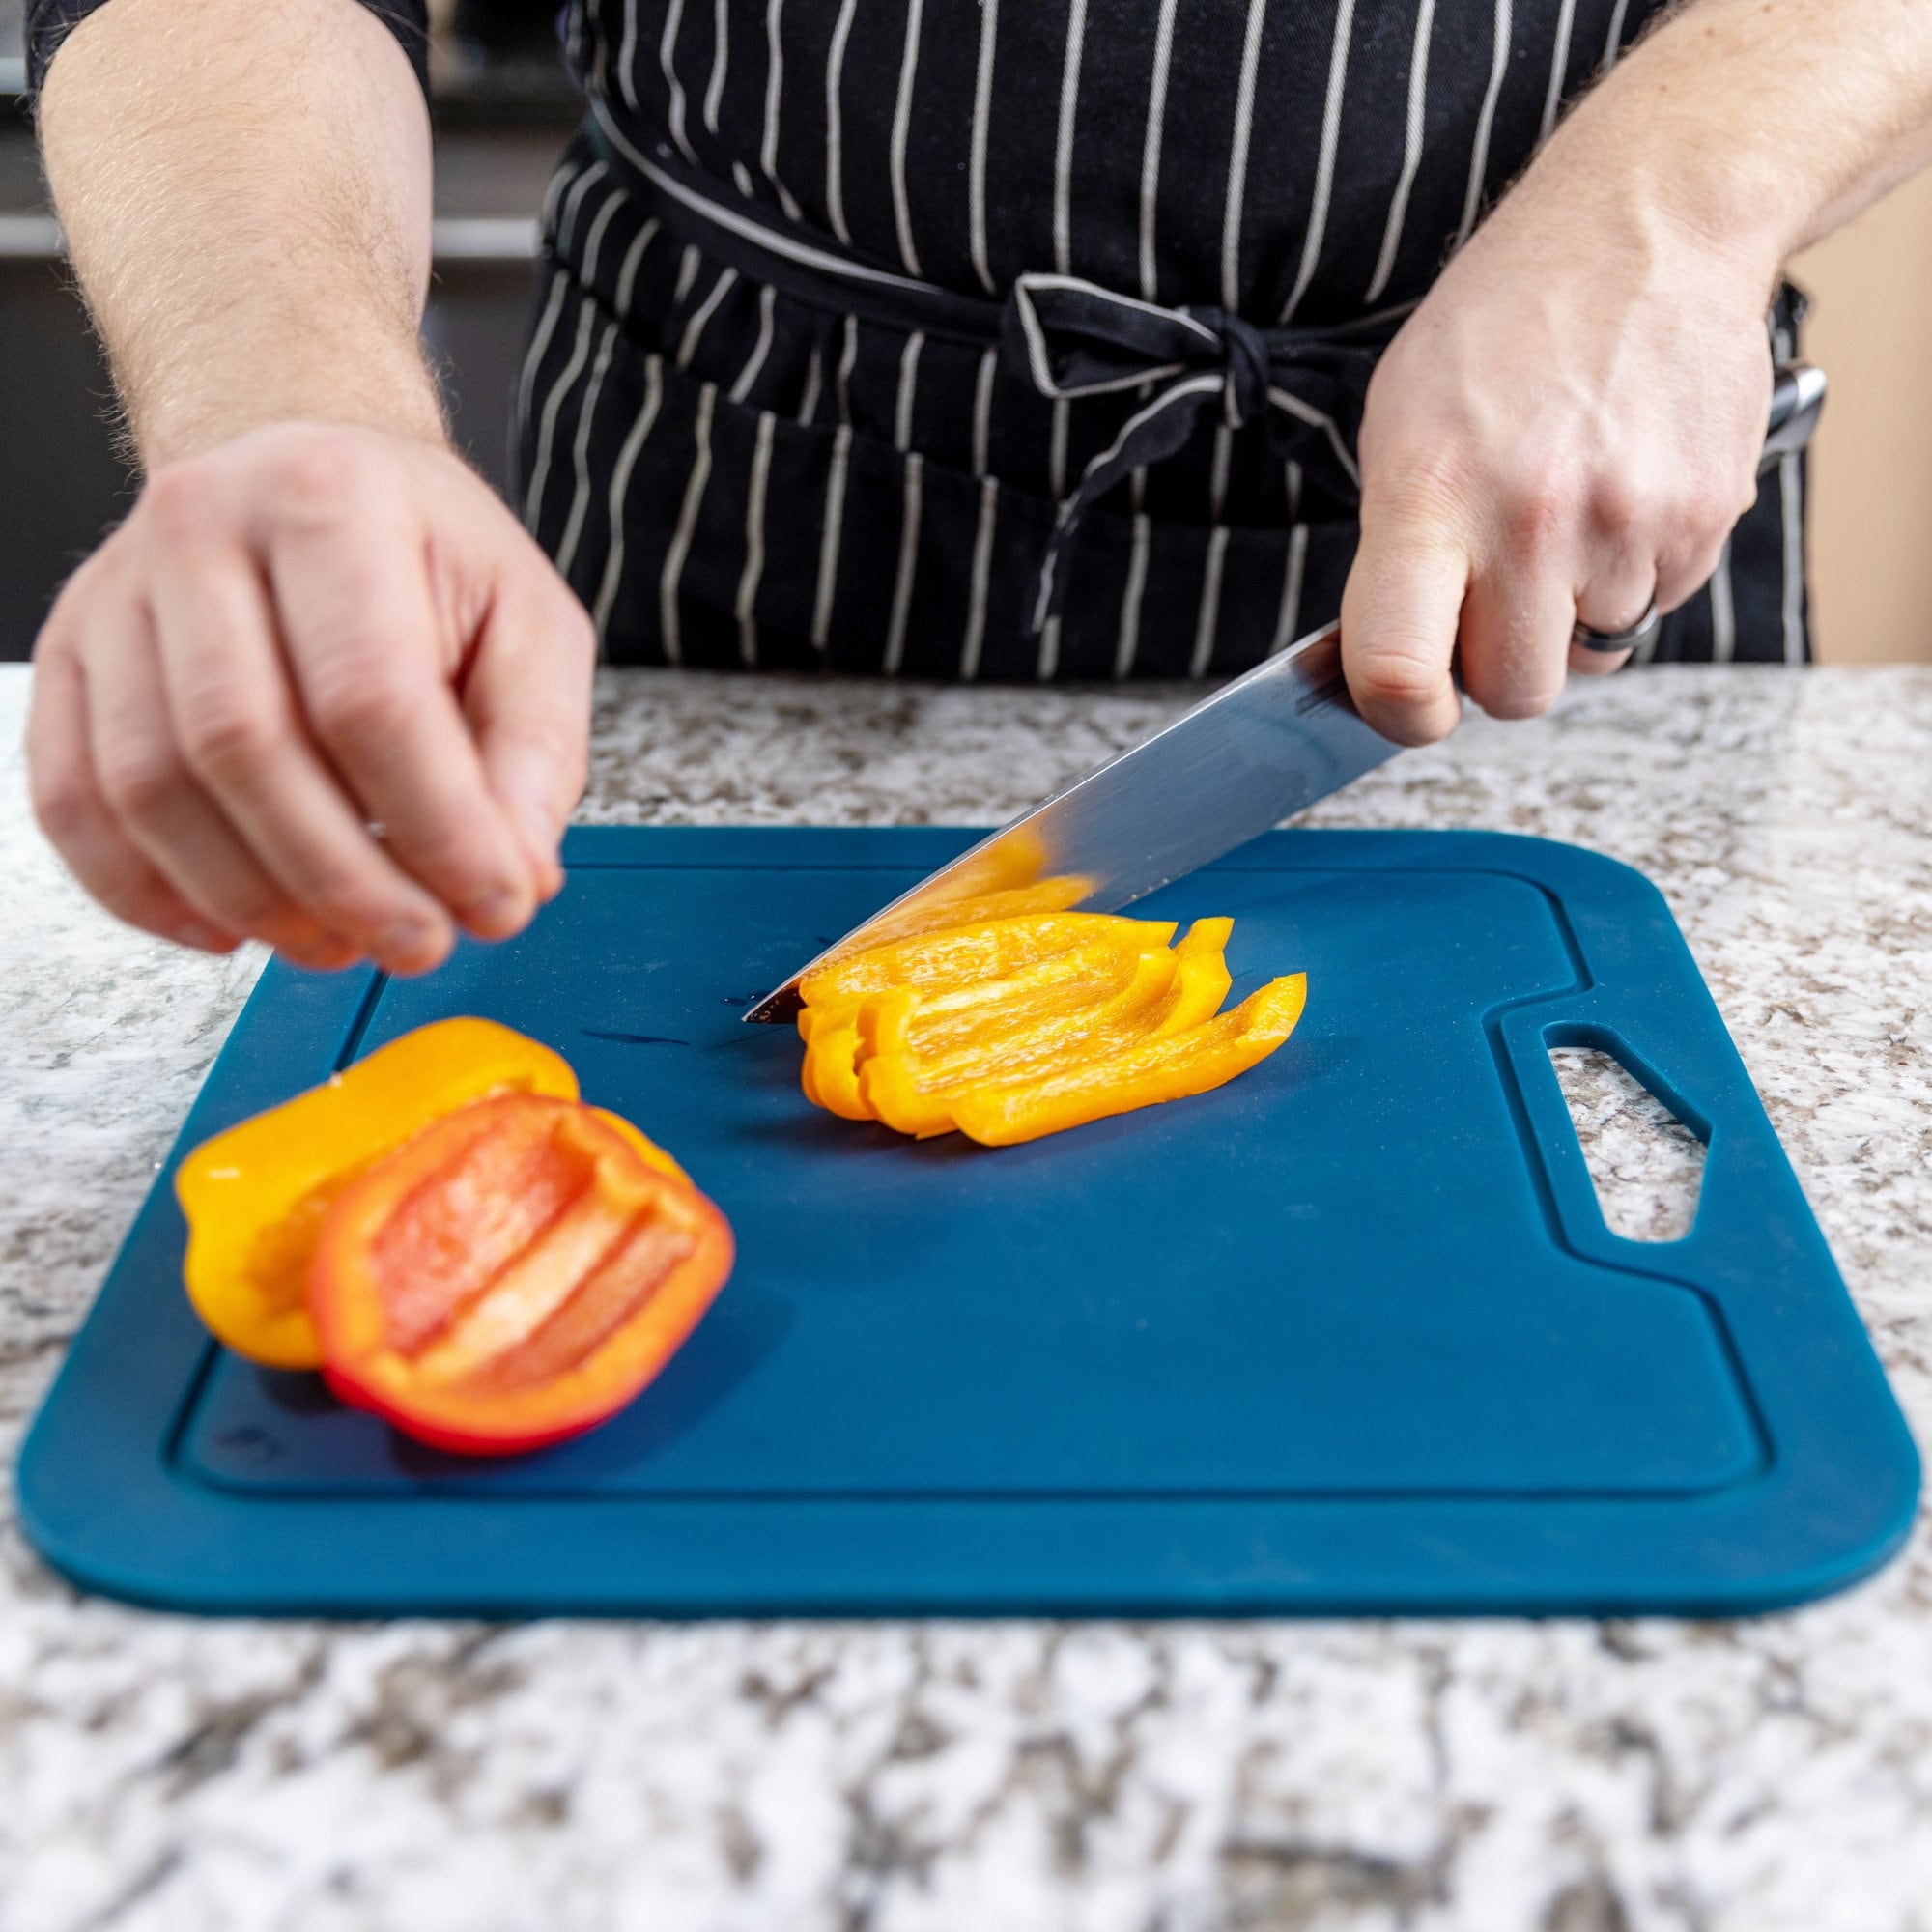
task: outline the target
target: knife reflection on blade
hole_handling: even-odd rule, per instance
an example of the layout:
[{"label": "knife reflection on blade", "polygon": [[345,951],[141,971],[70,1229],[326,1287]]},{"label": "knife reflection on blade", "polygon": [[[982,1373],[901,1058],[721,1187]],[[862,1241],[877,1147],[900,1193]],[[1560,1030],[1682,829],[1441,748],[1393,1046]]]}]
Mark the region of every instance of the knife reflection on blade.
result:
[{"label": "knife reflection on blade", "polygon": [[[1084,910],[1113,911],[1217,858],[1394,755],[1400,748],[1372,730],[1355,712],[1342,673],[1338,625],[1330,623],[1227,685],[1166,727],[994,833],[869,919],[819,958],[860,950],[949,904],[1048,878],[1069,879],[1069,902]],[[786,1021],[798,1010],[797,985],[809,965],[747,1012],[748,1021]]]}]

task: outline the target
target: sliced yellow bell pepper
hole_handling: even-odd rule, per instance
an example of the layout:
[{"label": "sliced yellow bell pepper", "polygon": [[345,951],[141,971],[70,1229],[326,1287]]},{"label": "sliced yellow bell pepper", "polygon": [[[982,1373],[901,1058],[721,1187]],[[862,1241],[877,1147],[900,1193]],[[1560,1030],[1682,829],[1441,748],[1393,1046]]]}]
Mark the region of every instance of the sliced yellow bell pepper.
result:
[{"label": "sliced yellow bell pepper", "polygon": [[[306,1302],[310,1260],[331,1205],[352,1180],[433,1122],[472,1102],[506,1094],[529,1094],[575,1100],[580,1091],[575,1073],[559,1054],[507,1028],[477,1018],[457,1018],[425,1026],[366,1056],[323,1085],[206,1141],[187,1155],[176,1175],[176,1190],[189,1226],[184,1277],[190,1299],[211,1330],[235,1350],[272,1367],[319,1367],[324,1355]],[[631,1127],[655,1166],[675,1167]]]},{"label": "sliced yellow bell pepper", "polygon": [[1107,997],[1034,1015],[1017,1026],[986,1027],[979,1038],[933,1056],[905,1044],[919,1017],[919,994],[905,990],[868,998],[861,1014],[861,1035],[867,1048],[859,1069],[860,1094],[877,1119],[897,1131],[926,1137],[955,1128],[949,1101],[955,1093],[984,1082],[1018,1078],[1107,1051],[1141,1037],[1171,992],[1176,975],[1175,953],[1163,947],[1141,952],[1124,983]]},{"label": "sliced yellow bell pepper", "polygon": [[[1032,884],[973,892],[945,902],[916,900],[899,912],[878,920],[866,934],[865,952],[891,942],[985,921],[1068,910],[1090,892],[1092,881],[1075,874],[1044,878]],[[831,960],[851,955],[836,948]]]},{"label": "sliced yellow bell pepper", "polygon": [[980,1088],[954,1095],[950,1102],[958,1130],[986,1146],[1013,1145],[1112,1115],[1206,1092],[1228,1082],[1264,1059],[1291,1036],[1305,1007],[1306,975],[1296,974],[1270,981],[1231,1011],[1185,1030],[1136,1045],[1122,1053],[1031,1080]]},{"label": "sliced yellow bell pepper", "polygon": [[1176,929],[1174,923],[1130,920],[1115,915],[1064,912],[983,921],[893,942],[817,967],[800,981],[799,994],[807,1008],[830,1008],[851,997],[905,985],[935,988],[959,987],[1009,975],[1020,968],[1093,940],[1110,939],[1136,952],[1149,943],[1165,943]]},{"label": "sliced yellow bell pepper", "polygon": [[1177,959],[1176,982],[1171,998],[1162,1010],[1154,1031],[1162,1036],[1197,1026],[1218,1012],[1233,983],[1225,959],[1225,949],[1233,933],[1233,919],[1218,917],[1196,921],[1175,951]]},{"label": "sliced yellow bell pepper", "polygon": [[857,1064],[862,1045],[858,1023],[862,1002],[852,1001],[822,1016],[810,1037],[801,1073],[801,1088],[812,1103],[839,1117],[855,1121],[874,1118],[866,1106],[859,1093]]},{"label": "sliced yellow bell pepper", "polygon": [[1134,921],[1100,915],[1057,914],[985,922],[955,930],[889,944],[817,970],[803,980],[799,1029],[808,1045],[800,1084],[810,1101],[846,1119],[874,1119],[859,1089],[858,1065],[865,1050],[859,1025],[865,999],[877,992],[911,986],[922,992],[921,1015],[938,1023],[997,1006],[1031,1001],[1083,1001],[1102,996],[1127,978],[1139,953],[1149,946],[1163,947],[1176,929],[1173,923]]},{"label": "sliced yellow bell pepper", "polygon": [[1053,911],[936,929],[846,955],[806,977],[800,1030],[808,1044],[800,1081],[809,1100],[847,1119],[876,1119],[897,1131],[923,1137],[959,1129],[991,1145],[1003,1145],[1220,1085],[1275,1049],[1292,1032],[1306,993],[1301,976],[1274,981],[1229,1015],[1218,1012],[1232,983],[1224,953],[1234,923],[1225,917],[1199,921],[1176,947],[1173,924]]},{"label": "sliced yellow bell pepper", "polygon": [[934,1047],[932,1029],[923,1026],[923,995],[907,990],[869,997],[865,1003],[859,1026],[864,1039],[859,1083],[862,1096],[885,1124],[923,1137],[953,1129],[951,1100],[960,1094],[1047,1074],[1112,1056],[1135,1044],[1199,1024],[1218,1009],[1230,982],[1223,955],[1233,922],[1217,919],[1198,922],[1177,948],[1144,951],[1132,975],[1108,996],[1085,1002],[1065,1001],[1048,1010],[1015,1011],[1004,1006],[976,1010],[970,1036],[955,1028]]},{"label": "sliced yellow bell pepper", "polygon": [[972,1041],[991,1031],[1009,1031],[1087,1007],[1115,994],[1136,973],[1138,961],[1151,952],[1169,956],[1166,938],[1173,928],[1154,926],[1139,947],[1114,936],[1082,945],[991,980],[959,986],[918,988],[918,1006],[911,1023],[911,1040],[921,1051],[937,1052]]}]

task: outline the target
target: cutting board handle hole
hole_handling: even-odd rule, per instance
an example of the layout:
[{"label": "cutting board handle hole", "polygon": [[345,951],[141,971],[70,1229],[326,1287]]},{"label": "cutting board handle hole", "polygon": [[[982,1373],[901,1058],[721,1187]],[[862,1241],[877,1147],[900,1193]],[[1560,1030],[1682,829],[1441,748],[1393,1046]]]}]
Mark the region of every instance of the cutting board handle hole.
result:
[{"label": "cutting board handle hole", "polygon": [[1673,1241],[1687,1236],[1694,1220],[1707,1151],[1704,1140],[1611,1053],[1595,1046],[1554,1045],[1547,1050],[1571,1116],[1605,1225],[1620,1237],[1652,1242]]}]

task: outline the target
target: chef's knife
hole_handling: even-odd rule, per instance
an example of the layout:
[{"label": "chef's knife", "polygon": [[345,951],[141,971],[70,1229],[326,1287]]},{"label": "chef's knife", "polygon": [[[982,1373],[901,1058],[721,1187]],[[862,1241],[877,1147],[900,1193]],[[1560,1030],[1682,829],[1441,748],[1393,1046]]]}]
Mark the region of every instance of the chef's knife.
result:
[{"label": "chef's knife", "polygon": [[[951,902],[1047,878],[1077,881],[1075,904],[1088,911],[1115,911],[1232,850],[1394,756],[1402,748],[1378,735],[1356,714],[1343,674],[1338,625],[1331,622],[1218,690],[1169,725],[994,833],[870,918],[758,1003],[744,1016],[751,1022],[785,1021],[797,1013],[799,979],[827,957],[858,951]],[[1825,377],[1809,364],[1786,364],[1776,371],[1762,468],[1806,443],[1823,404]]]}]

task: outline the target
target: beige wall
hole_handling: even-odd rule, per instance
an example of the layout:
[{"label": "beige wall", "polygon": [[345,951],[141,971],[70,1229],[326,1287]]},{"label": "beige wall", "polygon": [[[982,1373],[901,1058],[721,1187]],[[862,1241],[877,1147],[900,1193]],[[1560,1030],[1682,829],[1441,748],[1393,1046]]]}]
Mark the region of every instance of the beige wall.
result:
[{"label": "beige wall", "polygon": [[1793,265],[1795,277],[1815,298],[1805,353],[1829,373],[1830,391],[1813,450],[1811,541],[1814,644],[1824,662],[1932,660],[1932,172],[1894,193]]}]

